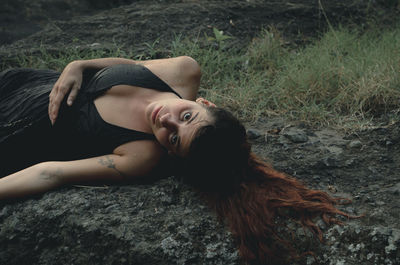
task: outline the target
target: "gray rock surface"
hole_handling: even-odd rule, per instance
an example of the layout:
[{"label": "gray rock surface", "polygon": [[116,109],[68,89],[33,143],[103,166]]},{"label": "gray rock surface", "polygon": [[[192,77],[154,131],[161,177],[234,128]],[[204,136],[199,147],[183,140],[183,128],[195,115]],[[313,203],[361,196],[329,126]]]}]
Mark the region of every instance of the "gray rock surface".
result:
[{"label": "gray rock surface", "polygon": [[215,217],[194,192],[171,176],[150,185],[143,185],[88,187],[74,187],[48,193],[41,197],[1,206],[0,215],[0,264],[238,264],[238,255],[229,232],[217,222]]}]

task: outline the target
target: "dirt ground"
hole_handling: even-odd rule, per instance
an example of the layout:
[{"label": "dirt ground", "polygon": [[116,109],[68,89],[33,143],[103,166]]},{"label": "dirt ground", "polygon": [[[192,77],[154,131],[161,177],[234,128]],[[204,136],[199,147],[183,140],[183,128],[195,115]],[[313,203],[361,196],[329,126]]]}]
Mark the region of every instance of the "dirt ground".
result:
[{"label": "dirt ground", "polygon": [[[294,1],[264,1],[258,0],[234,1],[175,1],[169,0],[147,1],[121,0],[107,1],[41,0],[37,1],[15,0],[3,0],[0,15],[0,59],[3,69],[16,65],[15,56],[22,52],[35,52],[43,48],[58,51],[66,47],[100,47],[133,45],[139,52],[157,39],[161,45],[169,46],[176,33],[195,38],[200,32],[210,32],[215,27],[234,37],[231,48],[244,48],[262,27],[275,26],[292,45],[304,45],[323,31],[327,26],[326,16],[332,25],[343,23],[364,25],[367,16],[376,13],[377,21],[383,26],[391,26],[399,14],[400,6],[396,1],[316,1],[312,0]],[[351,221],[344,227],[325,228],[327,246],[308,245],[304,248],[315,249],[321,264],[400,264],[400,124],[387,121],[382,125],[349,134],[332,128],[313,128],[301,123],[287,122],[280,118],[266,118],[247,125],[254,152],[270,161],[278,169],[298,178],[314,188],[324,190],[341,197],[351,198],[353,202],[342,208],[353,215],[366,214],[363,218]],[[144,264],[145,257],[161,255],[165,258],[165,264],[236,264],[235,256],[228,257],[226,253],[233,253],[225,234],[206,246],[211,259],[202,259],[201,254],[187,254],[198,247],[186,245],[194,238],[205,235],[190,230],[182,242],[172,235],[167,238],[168,231],[183,229],[180,225],[188,227],[187,223],[174,226],[173,217],[156,217],[171,223],[160,236],[163,253],[134,250],[143,260],[123,261],[119,264]],[[76,197],[103,196],[101,191],[90,191],[88,196],[83,189],[73,189],[45,195],[37,206],[35,200],[0,208],[0,222],[4,227],[12,225],[21,229],[3,228],[0,234],[0,244],[6,244],[9,254],[0,253],[0,261],[10,260],[10,255],[23,242],[30,242],[23,234],[30,230],[31,223],[22,223],[24,219],[36,223],[25,215],[33,214],[31,208],[40,209],[35,214],[60,226],[59,214],[54,217],[46,217],[45,209],[51,208],[50,202]],[[147,192],[161,193],[159,201],[135,189],[139,195],[147,198],[148,208],[169,210],[173,206],[186,208],[198,201],[189,199],[187,190],[169,180],[147,187]],[[26,249],[25,256],[33,255],[36,264],[51,264],[49,253],[35,249],[33,254]],[[151,248],[150,242],[159,240],[155,237],[143,241],[142,249]],[[222,228],[216,228],[207,221],[205,231],[213,230],[220,232]],[[203,208],[188,213],[207,216]],[[43,235],[43,230],[37,223],[37,232],[33,236]],[[209,253],[224,253],[220,260]],[[75,257],[75,265],[88,260]],[[146,264],[161,264],[157,258]],[[306,259],[300,264],[311,264],[312,260]],[[10,264],[20,264],[21,260],[14,259]],[[104,264],[116,264],[114,261],[103,260]],[[87,209],[81,201],[75,205]],[[66,253],[61,247],[55,253]],[[62,214],[74,210],[64,209]],[[226,245],[215,245],[219,241]]]}]

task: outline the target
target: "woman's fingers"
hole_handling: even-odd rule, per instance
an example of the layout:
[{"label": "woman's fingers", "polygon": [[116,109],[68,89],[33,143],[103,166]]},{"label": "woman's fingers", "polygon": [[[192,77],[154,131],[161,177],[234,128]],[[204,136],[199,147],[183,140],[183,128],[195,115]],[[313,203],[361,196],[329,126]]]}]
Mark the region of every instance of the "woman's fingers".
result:
[{"label": "woman's fingers", "polygon": [[57,82],[53,88],[50,94],[49,105],[49,116],[52,123],[53,124],[54,124],[57,118],[60,107],[62,102],[66,95],[70,90],[70,86],[66,85],[60,84]]},{"label": "woman's fingers", "polygon": [[49,117],[52,124],[54,124],[55,120],[54,111],[54,107],[53,102],[54,104],[54,98],[57,93],[58,82],[56,82],[56,83],[53,87],[49,95],[49,99],[48,112]]},{"label": "woman's fingers", "polygon": [[62,103],[68,93],[67,105],[71,106],[73,103],[79,91],[82,81],[82,74],[83,70],[78,62],[74,61],[66,66],[62,72],[59,78],[53,87],[51,92],[49,96],[49,108],[48,106],[49,117],[53,125],[56,120]]},{"label": "woman's fingers", "polygon": [[69,94],[67,102],[68,106],[72,106],[73,103],[77,95],[78,95],[79,89],[81,85],[81,84],[77,82],[77,84],[76,82],[71,90],[70,94]]},{"label": "woman's fingers", "polygon": [[61,96],[60,95],[60,90],[58,85],[55,85],[53,88],[52,92],[50,93],[49,108],[49,116],[52,123],[53,125],[56,120],[58,114],[60,98],[61,97],[61,98],[62,101],[62,96]]}]

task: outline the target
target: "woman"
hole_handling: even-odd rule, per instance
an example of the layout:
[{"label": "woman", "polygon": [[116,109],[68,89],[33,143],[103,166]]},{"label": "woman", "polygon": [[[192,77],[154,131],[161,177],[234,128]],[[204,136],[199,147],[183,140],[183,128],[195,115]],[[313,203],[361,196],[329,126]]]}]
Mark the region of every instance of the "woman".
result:
[{"label": "woman", "polygon": [[[95,180],[107,180],[116,181],[139,178],[150,174],[154,171],[167,150],[170,154],[182,155],[186,153],[194,131],[209,119],[202,105],[211,105],[208,101],[201,99],[194,102],[199,86],[200,70],[196,62],[187,56],[177,58],[139,62],[122,59],[101,59],[71,62],[60,76],[56,73],[44,71],[19,70],[3,73],[2,100],[2,122],[7,123],[3,128],[2,137],[7,139],[2,141],[2,152],[8,149],[7,157],[16,154],[8,163],[2,163],[9,169],[13,160],[19,163],[12,169],[21,169],[21,165],[37,163],[23,170],[1,179],[0,198],[24,196],[52,189],[63,184]],[[117,65],[98,72],[94,77],[89,73],[76,104],[72,105],[72,101],[80,87],[83,69],[99,70],[110,65]],[[26,119],[31,120],[13,132],[8,132],[4,128],[13,123],[21,123]],[[65,93],[62,89],[71,89],[70,83],[72,88],[68,101],[72,107],[68,108],[61,104]],[[24,100],[23,106],[28,105],[28,110],[21,109],[17,104],[7,104],[10,98]],[[49,89],[59,77],[50,95],[49,111],[52,123],[52,128],[46,114]],[[16,148],[17,142],[21,150],[29,153],[28,157]],[[66,162],[48,162],[48,160],[73,160]],[[64,109],[56,122],[57,115],[60,107]],[[33,87],[35,94],[25,92]],[[41,109],[34,109],[32,105],[40,105]],[[51,150],[41,151],[49,145]],[[23,87],[19,89],[22,95],[18,94],[18,85]],[[18,130],[22,130],[22,136],[18,136]],[[21,84],[16,82],[26,80]]]},{"label": "woman", "polygon": [[[322,233],[313,220],[320,215],[327,224],[338,223],[336,215],[349,216],[333,207],[337,201],[325,193],[308,189],[297,181],[277,171],[254,155],[246,138],[246,131],[242,124],[228,112],[201,98],[195,100],[199,85],[201,73],[198,64],[190,57],[173,58],[140,62],[116,58],[110,58],[71,62],[60,75],[50,71],[17,70],[3,73],[0,79],[1,126],[0,151],[9,154],[16,150],[17,156],[8,159],[4,172],[12,168],[13,173],[0,180],[0,199],[20,197],[42,192],[70,183],[104,180],[115,182],[134,180],[159,174],[166,169],[164,161],[168,160],[172,166],[173,172],[195,187],[231,230],[244,260],[257,264],[278,264],[287,260],[286,250],[289,249],[292,256],[297,256],[289,241],[284,239],[281,228],[276,222],[279,217],[299,221],[322,239]],[[24,99],[22,106],[30,105],[26,110],[8,102]]]}]

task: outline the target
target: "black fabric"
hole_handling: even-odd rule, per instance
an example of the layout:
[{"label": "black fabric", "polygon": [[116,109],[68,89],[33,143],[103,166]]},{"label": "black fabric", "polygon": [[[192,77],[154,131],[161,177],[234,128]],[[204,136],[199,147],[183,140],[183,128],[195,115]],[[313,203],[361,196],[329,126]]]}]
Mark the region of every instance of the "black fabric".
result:
[{"label": "black fabric", "polygon": [[60,74],[49,70],[17,69],[0,72],[0,152],[1,158],[0,177],[42,161],[55,160],[73,160],[111,153],[118,146],[126,142],[155,138],[152,134],[132,130],[113,125],[104,121],[99,114],[93,102],[95,98],[104,93],[113,86],[123,84],[148,88],[178,94],[164,82],[145,67],[138,65],[118,65],[105,68],[97,72],[87,70],[84,74],[82,87],[76,100],[72,107],[67,107],[64,100],[56,124],[52,127],[47,114],[49,93]]}]

